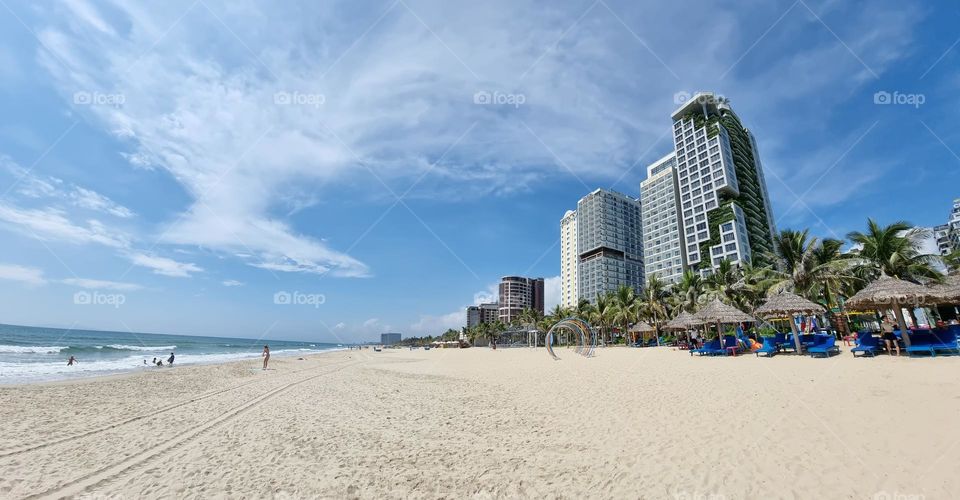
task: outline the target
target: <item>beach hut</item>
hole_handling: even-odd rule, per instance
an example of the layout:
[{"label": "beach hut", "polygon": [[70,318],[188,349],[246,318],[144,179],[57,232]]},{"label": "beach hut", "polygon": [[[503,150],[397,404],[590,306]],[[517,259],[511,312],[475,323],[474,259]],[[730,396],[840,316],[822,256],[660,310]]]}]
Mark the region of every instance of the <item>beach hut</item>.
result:
[{"label": "beach hut", "polygon": [[821,314],[826,311],[824,307],[790,292],[782,291],[769,299],[755,311],[757,315],[766,318],[784,316],[788,316],[795,343],[797,354],[801,352],[800,338],[794,318],[794,314],[802,314],[806,315],[815,314]]},{"label": "beach hut", "polygon": [[714,299],[692,316],[700,323],[705,324],[716,323],[718,335],[722,342],[723,336],[721,328],[721,324],[734,324],[744,322],[756,322],[756,319],[749,315],[732,306],[725,304],[718,299]]},{"label": "beach hut", "polygon": [[[630,334],[654,332],[655,328],[647,323],[642,321],[638,321],[638,322],[631,326],[628,331]],[[659,345],[659,339],[658,342]]]},{"label": "beach hut", "polygon": [[960,303],[960,274],[946,276],[944,283],[935,285],[928,288],[929,295],[928,302],[939,304],[955,304]]},{"label": "beach hut", "polygon": [[893,308],[906,348],[911,346],[909,335],[902,312],[902,306],[907,305],[915,307],[926,301],[930,300],[933,295],[932,289],[910,282],[888,276],[882,273],[880,278],[873,282],[849,299],[845,304],[857,308]]}]

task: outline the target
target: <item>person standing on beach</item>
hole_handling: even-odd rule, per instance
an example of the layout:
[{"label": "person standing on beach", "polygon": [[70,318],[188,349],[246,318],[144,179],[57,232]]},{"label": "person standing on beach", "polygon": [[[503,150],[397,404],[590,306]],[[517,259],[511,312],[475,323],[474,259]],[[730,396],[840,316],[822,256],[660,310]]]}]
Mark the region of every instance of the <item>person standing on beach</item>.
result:
[{"label": "person standing on beach", "polygon": [[900,347],[897,338],[893,332],[895,327],[894,322],[889,316],[885,316],[882,318],[881,325],[882,336],[888,353],[892,355],[892,348],[895,348],[898,357],[900,354]]},{"label": "person standing on beach", "polygon": [[167,364],[172,366],[172,365],[174,362],[175,357],[173,352],[171,352],[169,357],[167,361],[169,363]]},{"label": "person standing on beach", "polygon": [[270,357],[270,350],[268,345],[264,345],[263,352],[262,351],[263,361],[263,370],[266,370],[267,368]]},{"label": "person standing on beach", "polygon": [[78,364],[78,360],[74,357],[76,356],[71,355],[68,360],[67,365],[68,366],[73,366],[74,364]]}]

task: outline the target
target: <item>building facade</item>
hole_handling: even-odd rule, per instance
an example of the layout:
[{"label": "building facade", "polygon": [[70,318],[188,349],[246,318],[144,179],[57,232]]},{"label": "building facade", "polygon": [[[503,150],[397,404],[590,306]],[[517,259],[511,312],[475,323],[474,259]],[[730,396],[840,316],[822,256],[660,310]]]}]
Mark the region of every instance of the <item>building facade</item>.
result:
[{"label": "building facade", "polygon": [[499,316],[499,303],[483,303],[476,305],[466,307],[467,320],[466,323],[467,328],[472,328],[480,324],[487,323],[492,323],[498,320]]},{"label": "building facade", "polygon": [[393,345],[399,343],[401,340],[402,335],[399,333],[381,333],[381,345]]},{"label": "building facade", "polygon": [[578,296],[595,303],[598,296],[617,289],[621,285],[629,285],[639,292],[644,286],[644,275],[641,206],[640,201],[613,191],[598,189],[579,200],[577,208]]},{"label": "building facade", "polygon": [[577,278],[578,270],[577,231],[577,213],[569,209],[561,220],[561,236],[560,240],[561,250],[561,306],[567,308],[574,308],[579,301],[578,284]]},{"label": "building facade", "polygon": [[697,93],[672,114],[677,174],[680,197],[681,228],[684,239],[683,252],[689,265],[706,274],[723,260],[738,263],[748,261],[765,262],[772,253],[775,230],[770,203],[756,141],[752,133],[743,126],[726,99],[707,93]]},{"label": "building facade", "polygon": [[951,239],[950,224],[944,224],[934,227],[934,236],[938,249],[940,255],[947,255],[952,251],[953,247]]},{"label": "building facade", "polygon": [[643,242],[643,258],[646,278],[654,276],[667,283],[678,283],[687,267],[685,253],[683,252],[684,240],[679,216],[680,196],[676,170],[676,153],[672,152],[647,167],[647,178],[640,183]]},{"label": "building facade", "polygon": [[956,198],[953,202],[950,218],[948,224],[950,228],[950,237],[951,251],[960,248],[960,198]]},{"label": "building facade", "polygon": [[501,279],[499,286],[499,320],[506,324],[510,324],[519,318],[524,309],[532,309],[544,314],[544,278],[530,278],[515,276],[506,276]]}]

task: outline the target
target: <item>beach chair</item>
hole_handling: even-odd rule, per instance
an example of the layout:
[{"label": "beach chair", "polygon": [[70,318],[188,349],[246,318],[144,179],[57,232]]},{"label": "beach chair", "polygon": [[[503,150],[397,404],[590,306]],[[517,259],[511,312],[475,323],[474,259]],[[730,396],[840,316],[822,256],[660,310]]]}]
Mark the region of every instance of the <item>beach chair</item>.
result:
[{"label": "beach chair", "polygon": [[787,342],[787,337],[785,334],[781,333],[775,333],[773,338],[775,342],[779,347]]},{"label": "beach chair", "polygon": [[780,347],[775,337],[763,337],[763,346],[755,352],[756,356],[759,357],[763,355],[766,357],[772,357],[780,351]]},{"label": "beach chair", "polygon": [[695,353],[701,356],[706,355],[714,355],[719,354],[724,352],[721,346],[721,342],[719,339],[715,339],[704,343],[703,347],[695,349],[690,350],[691,357]]},{"label": "beach chair", "polygon": [[737,353],[742,352],[742,347],[738,338],[732,335],[725,335],[722,349],[720,352],[720,354],[736,355]]},{"label": "beach chair", "polygon": [[911,342],[911,346],[906,349],[908,355],[912,356],[919,353],[929,353],[932,357],[936,356],[937,352],[953,354],[960,354],[960,348],[958,348],[956,334],[948,330],[934,333],[915,333],[910,336]]},{"label": "beach chair", "polygon": [[816,343],[807,348],[807,353],[812,357],[820,357],[821,354],[824,357],[829,357],[835,354],[839,354],[840,352],[839,346],[836,345],[836,338],[831,335],[818,335]]},{"label": "beach chair", "polygon": [[794,339],[794,334],[790,333],[785,335],[784,342],[780,346],[782,351],[787,352],[787,351],[792,352],[796,352],[796,345]]},{"label": "beach chair", "polygon": [[861,353],[861,357],[867,356],[872,357],[876,356],[881,350],[879,343],[880,342],[879,338],[875,337],[868,332],[860,332],[858,335],[857,346],[850,350],[854,357],[857,357],[857,353]]}]

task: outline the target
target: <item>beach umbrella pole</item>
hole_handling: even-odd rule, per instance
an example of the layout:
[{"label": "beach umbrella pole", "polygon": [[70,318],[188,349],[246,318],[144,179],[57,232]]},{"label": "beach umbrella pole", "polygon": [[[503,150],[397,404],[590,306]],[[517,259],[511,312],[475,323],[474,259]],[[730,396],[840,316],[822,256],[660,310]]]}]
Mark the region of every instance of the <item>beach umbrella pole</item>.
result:
[{"label": "beach umbrella pole", "polygon": [[900,329],[902,337],[906,348],[911,346],[908,330],[907,331],[905,320],[903,316],[902,309],[898,301],[894,300],[893,302],[894,312],[897,319],[898,325]]},{"label": "beach umbrella pole", "polygon": [[795,320],[795,316],[791,314],[789,320],[792,332],[793,332],[796,352],[798,354],[802,354],[801,345],[799,337],[799,332],[796,326]]}]

